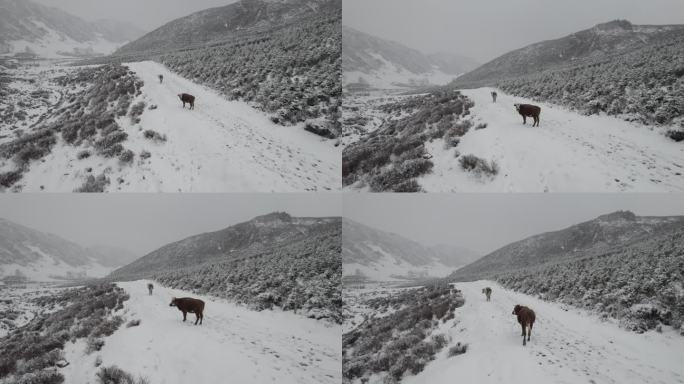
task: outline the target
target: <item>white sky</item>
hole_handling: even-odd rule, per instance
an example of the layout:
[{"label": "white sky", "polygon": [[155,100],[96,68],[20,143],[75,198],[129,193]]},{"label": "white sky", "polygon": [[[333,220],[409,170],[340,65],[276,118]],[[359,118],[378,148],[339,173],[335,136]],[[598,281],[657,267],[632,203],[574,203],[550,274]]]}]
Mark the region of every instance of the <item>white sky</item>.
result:
[{"label": "white sky", "polygon": [[0,217],[31,228],[54,234],[84,246],[100,244],[121,247],[132,251],[141,256],[166,244],[200,233],[222,229],[258,216],[276,211],[285,211],[294,216],[341,216],[342,201],[340,195],[331,193],[301,194],[135,194],[28,194],[0,195]]},{"label": "white sky", "polygon": [[636,215],[651,216],[684,215],[684,195],[680,194],[524,194],[443,194],[439,193],[419,194],[345,194],[343,208],[345,217],[382,230],[392,232],[427,245],[442,244],[451,244],[464,247],[486,254],[512,242],[540,233],[561,229],[619,210],[632,210]]},{"label": "white sky", "polygon": [[172,20],[209,8],[227,5],[237,0],[32,0],[42,4],[58,8],[89,21],[101,19],[112,19],[130,22],[149,32]]},{"label": "white sky", "polygon": [[343,23],[353,28],[384,38],[396,41],[425,53],[432,53],[440,51],[457,53],[485,62],[509,51],[537,42],[561,37],[615,19],[626,19],[635,24],[684,24],[684,0],[575,0],[571,1],[529,0],[343,0]]}]

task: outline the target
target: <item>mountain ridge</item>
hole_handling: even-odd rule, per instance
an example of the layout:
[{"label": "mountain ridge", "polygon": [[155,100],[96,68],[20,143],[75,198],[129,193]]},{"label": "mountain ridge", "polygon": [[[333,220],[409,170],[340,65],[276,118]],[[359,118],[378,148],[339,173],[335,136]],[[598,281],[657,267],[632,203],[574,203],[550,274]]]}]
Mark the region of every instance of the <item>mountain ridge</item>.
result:
[{"label": "mountain ridge", "polygon": [[88,21],[58,8],[44,5],[28,0],[0,0],[0,54],[28,54],[46,57],[91,56],[113,52],[116,46],[139,36],[143,31],[130,23],[107,19]]},{"label": "mountain ridge", "polygon": [[180,240],[164,245],[132,262],[113,271],[109,276],[114,279],[121,278],[129,279],[150,276],[159,272],[198,266],[202,264],[222,262],[251,257],[258,253],[263,253],[282,245],[301,241],[321,227],[335,225],[341,219],[334,217],[294,217],[284,212],[276,212],[263,215],[214,231],[206,232],[186,237]]},{"label": "mountain ridge", "polygon": [[488,85],[493,85],[498,81],[534,74],[541,71],[567,66],[578,65],[585,60],[624,54],[633,50],[646,46],[653,41],[670,32],[684,29],[684,25],[635,25],[628,21],[619,19],[598,24],[586,29],[555,39],[546,40],[530,44],[503,54],[456,79],[452,85],[459,87],[473,88]]},{"label": "mountain ridge", "polygon": [[348,84],[360,82],[359,77],[376,86],[388,86],[392,82],[396,84],[404,83],[437,82],[442,85],[455,77],[477,66],[478,62],[464,56],[453,53],[440,53],[426,54],[397,42],[377,37],[344,25],[342,29],[343,39],[343,62],[344,82]]},{"label": "mountain ridge", "polygon": [[475,252],[459,247],[447,245],[427,246],[394,233],[384,231],[359,223],[347,218],[343,218],[343,247],[342,256],[344,275],[368,278],[374,280],[389,280],[413,278],[443,277],[453,270],[466,264],[479,256]]},{"label": "mountain ridge", "polygon": [[463,281],[468,281],[491,277],[501,273],[509,273],[530,268],[535,268],[549,264],[561,263],[594,256],[609,251],[612,247],[623,246],[641,242],[656,233],[667,232],[681,228],[684,224],[684,216],[637,216],[629,211],[617,211],[555,231],[540,233],[506,245],[461,268],[450,275],[448,279]]}]

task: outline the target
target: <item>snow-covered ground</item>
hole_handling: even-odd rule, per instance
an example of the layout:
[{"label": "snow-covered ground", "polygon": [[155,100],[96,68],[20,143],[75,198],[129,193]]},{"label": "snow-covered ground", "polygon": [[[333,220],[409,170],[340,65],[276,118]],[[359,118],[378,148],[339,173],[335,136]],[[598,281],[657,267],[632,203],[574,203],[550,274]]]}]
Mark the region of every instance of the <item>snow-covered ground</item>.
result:
[{"label": "snow-covered ground", "polygon": [[[671,330],[665,330],[662,334],[653,331],[639,334],[620,329],[613,322],[603,322],[588,313],[554,303],[545,302],[526,295],[504,289],[494,282],[480,281],[468,283],[455,283],[456,288],[462,291],[466,300],[465,305],[456,309],[456,325],[449,322],[441,326],[451,339],[451,343],[418,375],[405,377],[401,382],[406,384],[429,383],[434,384],[460,382],[467,383],[589,383],[595,384],[612,383],[618,384],[641,383],[684,383],[684,366],[681,359],[684,354],[684,338]],[[522,347],[521,330],[512,311],[515,304],[525,305],[535,310],[536,319],[528,346]],[[457,342],[468,343],[466,354],[447,358],[447,350]],[[481,291],[487,285],[493,289],[491,302],[487,302]]]},{"label": "snow-covered ground", "polygon": [[[155,110],[145,109],[140,124],[133,124],[128,116],[119,118],[117,122],[129,135],[123,146],[137,154],[132,165],[120,164],[118,159],[105,159],[99,156],[78,160],[77,155],[83,148],[66,145],[60,138],[50,154],[39,162],[34,162],[21,181],[24,192],[39,191],[70,192],[79,187],[88,175],[103,173],[112,181],[105,191],[116,192],[277,192],[340,190],[341,182],[341,148],[334,148],[334,142],[305,131],[301,126],[286,127],[274,124],[266,115],[243,102],[229,101],[214,91],[175,74],[160,64],[149,61],[127,64],[144,82],[141,95],[134,100],[133,105],[143,100],[147,106],[156,105]],[[178,93],[190,93],[196,97],[194,110],[183,109]],[[167,142],[155,143],[143,137],[144,130],[153,130],[166,136]],[[151,153],[150,159],[141,159],[139,155],[143,150]],[[164,83],[159,85],[158,74],[164,75]]]},{"label": "snow-covered ground", "polygon": [[[493,103],[490,95],[491,87],[462,91],[476,103],[471,111],[476,123],[483,122],[489,125],[483,129],[472,129],[463,137],[457,147],[445,150],[441,139],[428,144],[427,151],[433,155],[434,172],[417,179],[426,191],[517,192],[669,192],[684,191],[684,146],[667,138],[655,129],[607,116],[584,116],[560,107],[508,95],[498,90],[497,102]],[[462,170],[454,153],[457,149],[462,155],[473,154],[488,161],[495,160],[501,171],[494,179],[478,178]],[[525,126],[514,108],[513,103],[531,103],[541,106],[540,126],[532,128],[530,118]]]},{"label": "snow-covered ground", "polygon": [[[274,311],[255,312],[219,299],[156,286],[152,296],[148,295],[145,281],[118,283],[131,297],[124,304],[125,320],[140,319],[140,326],[128,328],[122,327],[111,336],[105,338],[105,344],[101,351],[85,355],[85,340],[65,346],[65,358],[71,364],[61,370],[68,383],[93,383],[97,369],[94,364],[96,356],[101,356],[103,366],[115,365],[135,376],[147,377],[150,383],[160,384],[185,383],[341,383],[341,327],[284,312]],[[177,308],[168,306],[172,297],[197,297],[205,301],[205,317],[202,325],[194,325],[194,314],[188,314],[188,321],[182,323],[182,314]]]}]

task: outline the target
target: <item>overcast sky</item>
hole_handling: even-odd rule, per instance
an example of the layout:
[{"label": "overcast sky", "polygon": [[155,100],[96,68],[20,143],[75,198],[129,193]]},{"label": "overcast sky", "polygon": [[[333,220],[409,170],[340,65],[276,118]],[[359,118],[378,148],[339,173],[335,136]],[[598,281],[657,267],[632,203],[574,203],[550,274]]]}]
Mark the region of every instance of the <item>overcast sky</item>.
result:
[{"label": "overcast sky", "polygon": [[267,194],[107,194],[103,195],[87,194],[20,194],[0,196],[0,217],[31,228],[51,233],[85,246],[101,244],[126,248],[141,256],[163,245],[200,233],[218,230],[275,211],[285,211],[294,216],[341,216],[342,201],[338,194]]},{"label": "overcast sky", "polygon": [[343,0],[343,24],[380,37],[393,40],[427,53],[442,51],[463,54],[484,63],[504,53],[539,41],[559,38],[600,23],[617,19],[626,19],[635,24],[684,24],[684,0],[584,0],[562,1],[535,0]]},{"label": "overcast sky", "polygon": [[112,19],[130,22],[148,32],[153,30],[170,21],[204,9],[227,5],[237,0],[114,0],[33,0],[39,3],[58,8],[89,21],[94,21],[100,19]]},{"label": "overcast sky", "polygon": [[439,194],[345,194],[343,208],[345,217],[382,230],[395,233],[427,245],[450,244],[464,247],[486,254],[512,242],[544,232],[562,229],[575,224],[593,219],[601,215],[619,210],[630,210],[637,215],[650,216],[684,215],[684,198],[678,194]]}]

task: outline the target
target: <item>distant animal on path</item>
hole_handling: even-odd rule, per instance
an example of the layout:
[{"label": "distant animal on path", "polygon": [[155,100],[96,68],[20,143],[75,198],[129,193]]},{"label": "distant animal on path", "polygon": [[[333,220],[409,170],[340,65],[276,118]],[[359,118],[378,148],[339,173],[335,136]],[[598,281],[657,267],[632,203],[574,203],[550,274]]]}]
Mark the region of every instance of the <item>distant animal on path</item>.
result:
[{"label": "distant animal on path", "polygon": [[491,94],[492,98],[494,103],[496,103],[497,93],[498,92],[492,91]]},{"label": "distant animal on path", "polygon": [[160,83],[161,85],[163,81],[163,75],[159,74],[161,75],[158,75]]},{"label": "distant animal on path", "polygon": [[489,287],[485,287],[482,291],[486,296],[486,300],[489,301],[490,301],[490,298],[492,291],[493,290]]},{"label": "distant animal on path", "polygon": [[195,325],[202,324],[203,316],[203,312],[205,304],[202,300],[191,298],[177,298],[173,297],[170,306],[174,306],[178,308],[183,314],[183,321],[186,322],[187,313],[194,313],[196,317]]},{"label": "distant animal on path", "polygon": [[148,283],[147,286],[149,293],[149,295],[152,295],[153,289],[154,288],[152,283]]},{"label": "distant animal on path", "polygon": [[189,109],[194,109],[194,107],[195,97],[189,94],[183,93],[178,95],[183,104],[183,108],[185,108],[185,104],[188,103],[189,103],[190,107]]},{"label": "distant animal on path", "polygon": [[539,117],[541,108],[537,106],[529,104],[513,104],[518,112],[523,118],[523,124],[526,124],[526,117],[531,117],[534,119],[533,126],[539,126]]},{"label": "distant animal on path", "polygon": [[533,310],[527,307],[519,305],[515,305],[514,309],[512,314],[517,316],[517,321],[521,326],[522,330],[523,342],[523,346],[527,345],[526,344],[526,329],[527,331],[527,340],[529,342],[532,328],[535,321],[535,314]]}]

